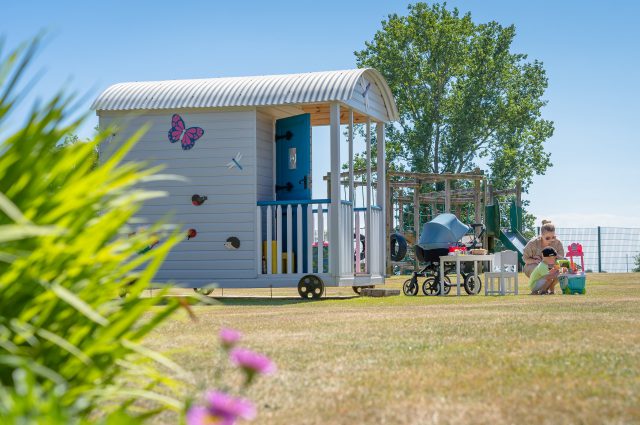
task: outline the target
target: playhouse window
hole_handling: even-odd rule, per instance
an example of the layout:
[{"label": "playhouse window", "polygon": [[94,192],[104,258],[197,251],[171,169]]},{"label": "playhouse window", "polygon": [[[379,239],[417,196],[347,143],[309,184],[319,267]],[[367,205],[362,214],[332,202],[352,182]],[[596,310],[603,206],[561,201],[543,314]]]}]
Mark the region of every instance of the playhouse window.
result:
[{"label": "playhouse window", "polygon": [[295,170],[297,166],[297,162],[296,149],[296,147],[289,148],[289,162],[288,160],[289,166],[289,170]]}]

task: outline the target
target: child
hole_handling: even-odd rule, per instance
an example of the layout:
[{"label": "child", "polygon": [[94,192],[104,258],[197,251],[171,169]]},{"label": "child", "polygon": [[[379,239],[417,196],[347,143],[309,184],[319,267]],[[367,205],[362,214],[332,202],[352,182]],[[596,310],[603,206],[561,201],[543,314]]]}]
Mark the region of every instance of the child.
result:
[{"label": "child", "polygon": [[542,260],[532,272],[530,278],[529,284],[532,295],[553,294],[555,286],[558,282],[557,278],[560,272],[560,267],[556,265],[557,251],[552,247],[547,247],[542,250]]}]

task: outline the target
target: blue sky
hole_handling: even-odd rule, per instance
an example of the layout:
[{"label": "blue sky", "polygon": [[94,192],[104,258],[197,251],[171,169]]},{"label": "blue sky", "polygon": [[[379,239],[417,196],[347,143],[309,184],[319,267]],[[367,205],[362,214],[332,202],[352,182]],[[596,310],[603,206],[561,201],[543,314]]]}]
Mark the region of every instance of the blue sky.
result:
[{"label": "blue sky", "polygon": [[[189,1],[177,2],[156,1],[64,2],[11,2],[3,8],[5,18],[0,31],[11,47],[44,29],[48,34],[47,42],[33,67],[44,72],[33,94],[46,99],[63,87],[89,97],[81,108],[88,109],[90,102],[101,90],[115,82],[269,74],[355,68],[353,51],[361,49],[380,27],[380,21],[392,12],[405,13],[407,3],[396,1],[327,1],[248,2]],[[536,1],[467,0],[448,2],[448,6],[471,12],[476,23],[496,20],[504,25],[515,24],[518,33],[512,49],[543,61],[550,80],[544,117],[555,121],[556,131],[547,144],[554,165],[545,176],[536,177],[527,199],[531,199],[531,211],[540,218],[550,217],[561,227],[604,226],[640,226],[640,196],[636,193],[640,176],[639,98],[640,94],[640,28],[636,21],[640,13],[640,3],[632,1]],[[325,132],[315,132],[314,160],[322,156]],[[92,113],[81,135],[89,135],[97,121]],[[28,110],[25,106],[18,111],[17,119]],[[315,183],[321,170],[316,168]]]}]

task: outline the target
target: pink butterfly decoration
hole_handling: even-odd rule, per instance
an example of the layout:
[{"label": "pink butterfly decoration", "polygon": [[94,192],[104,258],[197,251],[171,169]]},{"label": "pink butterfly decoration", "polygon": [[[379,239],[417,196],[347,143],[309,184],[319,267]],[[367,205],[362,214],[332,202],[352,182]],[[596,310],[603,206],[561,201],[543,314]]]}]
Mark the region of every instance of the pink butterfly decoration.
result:
[{"label": "pink butterfly decoration", "polygon": [[186,128],[184,121],[177,113],[172,116],[172,126],[168,133],[169,142],[173,143],[181,141],[182,150],[189,150],[195,146],[195,141],[199,139],[204,134],[204,130],[199,127],[194,127]]}]

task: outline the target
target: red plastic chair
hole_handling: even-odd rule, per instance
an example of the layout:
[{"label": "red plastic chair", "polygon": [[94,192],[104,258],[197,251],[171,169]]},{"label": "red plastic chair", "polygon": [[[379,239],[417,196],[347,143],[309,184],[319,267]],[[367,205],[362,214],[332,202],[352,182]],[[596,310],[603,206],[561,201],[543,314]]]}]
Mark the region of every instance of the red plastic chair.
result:
[{"label": "red plastic chair", "polygon": [[578,243],[573,243],[569,245],[566,255],[570,261],[571,267],[573,269],[574,262],[572,257],[580,257],[581,261],[582,272],[584,273],[585,270],[584,265],[584,255],[582,245]]}]

